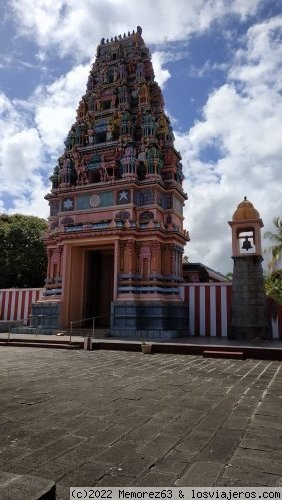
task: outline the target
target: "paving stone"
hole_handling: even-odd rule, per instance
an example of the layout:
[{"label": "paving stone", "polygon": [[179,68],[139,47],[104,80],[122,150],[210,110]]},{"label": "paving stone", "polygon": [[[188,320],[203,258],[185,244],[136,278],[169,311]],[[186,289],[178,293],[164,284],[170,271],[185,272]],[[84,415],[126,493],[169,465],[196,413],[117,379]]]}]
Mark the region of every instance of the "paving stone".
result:
[{"label": "paving stone", "polygon": [[212,430],[204,432],[199,432],[195,429],[176,445],[176,449],[181,451],[183,453],[188,453],[188,457],[191,452],[194,453],[198,453],[205,447],[215,434],[215,431]]},{"label": "paving stone", "polygon": [[166,455],[160,458],[156,463],[152,469],[152,471],[158,470],[166,473],[175,474],[181,474],[195,458],[196,454],[195,452],[190,452],[183,453],[178,449],[174,448],[169,451]]},{"label": "paving stone", "polygon": [[91,442],[84,443],[76,448],[65,453],[57,458],[47,462],[34,468],[34,473],[39,476],[45,478],[52,478],[56,481],[60,479],[70,471],[76,467],[90,461],[97,461],[97,457],[99,457],[99,462],[105,462],[100,457],[105,448],[96,444],[94,440],[89,441]]},{"label": "paving stone", "polygon": [[272,451],[280,451],[281,449],[281,441],[277,440],[275,437],[269,436],[256,435],[256,436],[253,435],[249,436],[247,432],[241,443],[241,446],[245,448],[251,448],[259,450]]},{"label": "paving stone", "polygon": [[70,488],[68,487],[62,486],[57,484],[56,487],[56,500],[69,500],[70,498]]},{"label": "paving stone", "polygon": [[232,455],[235,449],[239,445],[242,435],[242,431],[231,429],[220,429],[212,439],[208,443],[201,453],[199,455],[198,459],[202,461],[214,461],[222,463],[227,463]]},{"label": "paving stone", "polygon": [[109,466],[107,467],[103,464],[96,463],[92,462],[91,463],[87,462],[87,463],[81,465],[74,468],[66,474],[65,474],[63,478],[58,481],[58,485],[77,487],[81,487],[83,486],[88,487],[94,486],[109,470]]},{"label": "paving stone", "polygon": [[173,446],[177,444],[179,440],[179,436],[171,434],[167,434],[164,430],[163,434],[159,433],[156,438],[151,441],[147,444],[143,445],[139,448],[140,453],[147,455],[153,456],[157,458],[167,453]]},{"label": "paving stone", "polygon": [[137,451],[135,453],[123,460],[120,460],[116,465],[115,463],[115,468],[119,470],[120,475],[128,476],[133,477],[142,477],[145,472],[152,468],[155,464],[156,458],[153,456],[146,455]]},{"label": "paving stone", "polygon": [[1,500],[8,500],[39,499],[43,498],[47,500],[56,500],[56,486],[54,482],[45,480],[34,476],[22,475],[11,475],[13,474],[6,475],[6,479],[0,472],[1,483],[0,484],[0,492]]},{"label": "paving stone", "polygon": [[54,460],[58,456],[77,446],[78,444],[82,442],[82,439],[75,436],[67,436],[52,442],[46,446],[39,449],[36,452],[28,453],[17,458],[5,465],[2,469],[5,470],[10,470],[15,473],[20,473],[25,474],[32,471],[35,467],[46,462]]},{"label": "paving stone", "polygon": [[261,451],[257,449],[241,448],[241,447],[236,450],[233,456],[231,461],[231,465],[241,468],[249,469],[253,469],[267,473],[276,474],[282,476],[282,452],[280,453],[275,452],[272,450],[268,452]]},{"label": "paving stone", "polygon": [[136,481],[136,484],[141,487],[149,486],[152,487],[166,487],[171,486],[173,485],[176,478],[176,474],[170,474],[157,471],[151,471],[147,473],[141,478]]},{"label": "paving stone", "polygon": [[280,416],[282,385],[281,363],[252,360],[211,360],[195,356],[157,354],[148,358],[136,352],[100,351],[89,353],[82,351],[49,351],[41,349],[32,349],[1,347],[0,354],[1,409],[0,426],[0,467],[7,473],[29,473],[58,482],[58,499],[66,500],[69,486],[109,485],[113,486],[164,485],[202,486],[221,485],[274,485],[281,475],[280,445],[282,436],[282,426]]},{"label": "paving stone", "polygon": [[12,481],[21,476],[10,473],[2,471],[0,471],[0,487],[3,487],[8,484]]},{"label": "paving stone", "polygon": [[99,455],[99,460],[106,463],[118,463],[125,460],[128,457],[133,455],[137,447],[137,443],[134,441],[126,440],[122,440],[110,446],[104,447],[105,448]]},{"label": "paving stone", "polygon": [[213,486],[218,478],[221,474],[225,467],[225,465],[221,463],[217,462],[199,461],[194,462],[175,483],[175,486],[184,486],[191,487],[193,486],[198,487]]},{"label": "paving stone", "polygon": [[240,482],[240,486],[265,486],[269,487],[274,486],[281,486],[281,476],[279,475],[264,473],[262,471],[251,469],[242,468],[231,466],[227,466],[222,477],[223,480],[227,479],[228,480]]},{"label": "paving stone", "polygon": [[239,416],[234,413],[232,413],[232,415],[224,422],[223,426],[228,429],[243,430],[246,428],[249,423],[250,419],[248,416]]},{"label": "paving stone", "polygon": [[125,475],[121,476],[111,473],[109,474],[105,474],[96,484],[96,486],[101,487],[105,486],[108,487],[122,487],[126,484],[127,487],[132,487],[136,486],[135,483],[136,479],[135,477],[123,476]]}]

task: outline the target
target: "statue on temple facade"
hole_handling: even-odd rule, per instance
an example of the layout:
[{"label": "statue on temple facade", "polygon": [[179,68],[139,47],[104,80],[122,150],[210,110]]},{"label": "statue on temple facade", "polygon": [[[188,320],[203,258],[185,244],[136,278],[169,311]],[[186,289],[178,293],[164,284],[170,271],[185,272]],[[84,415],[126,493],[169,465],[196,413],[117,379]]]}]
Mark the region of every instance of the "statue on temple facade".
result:
[{"label": "statue on temple facade", "polygon": [[136,150],[131,142],[126,147],[124,153],[123,158],[122,156],[121,162],[123,169],[123,177],[129,175],[136,174]]}]

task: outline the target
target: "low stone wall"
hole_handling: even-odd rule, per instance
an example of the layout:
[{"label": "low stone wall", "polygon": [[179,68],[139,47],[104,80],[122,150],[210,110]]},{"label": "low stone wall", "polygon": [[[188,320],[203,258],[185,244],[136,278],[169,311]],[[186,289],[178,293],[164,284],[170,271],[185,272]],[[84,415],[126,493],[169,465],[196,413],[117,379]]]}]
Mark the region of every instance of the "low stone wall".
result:
[{"label": "low stone wall", "polygon": [[18,321],[10,320],[0,320],[0,332],[7,332],[12,330],[10,329],[23,325],[23,321],[19,320]]}]

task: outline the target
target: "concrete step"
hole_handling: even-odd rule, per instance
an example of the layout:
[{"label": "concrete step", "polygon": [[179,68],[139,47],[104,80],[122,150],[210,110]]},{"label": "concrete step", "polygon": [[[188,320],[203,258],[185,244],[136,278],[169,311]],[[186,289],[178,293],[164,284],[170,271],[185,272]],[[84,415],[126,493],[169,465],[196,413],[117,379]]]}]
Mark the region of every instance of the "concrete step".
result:
[{"label": "concrete step", "polygon": [[[93,337],[93,330],[89,328],[77,328],[72,330],[72,336],[79,336],[86,337],[88,336],[99,339],[102,338],[106,338],[110,336],[110,330],[108,329],[95,328]],[[64,330],[66,336],[70,334],[70,330],[69,329],[65,331]]]},{"label": "concrete step", "polygon": [[11,329],[11,333],[18,334],[34,334],[34,335],[38,334],[42,335],[47,334],[53,334],[54,330],[55,329],[45,328],[46,329],[41,328],[37,328],[26,326],[18,326],[20,327],[15,327]]},{"label": "concrete step", "polygon": [[232,359],[245,359],[246,357],[243,351],[232,351],[226,350],[228,351],[218,350],[204,350],[202,353],[203,357],[219,358]]},{"label": "concrete step", "polygon": [[82,349],[84,344],[80,343],[80,344],[76,343],[68,344],[69,343],[56,342],[44,341],[46,342],[38,341],[32,341],[24,340],[20,341],[16,340],[10,340],[10,342],[1,340],[0,342],[0,346],[21,347],[36,347],[41,348],[64,349],[72,350],[77,349]]}]

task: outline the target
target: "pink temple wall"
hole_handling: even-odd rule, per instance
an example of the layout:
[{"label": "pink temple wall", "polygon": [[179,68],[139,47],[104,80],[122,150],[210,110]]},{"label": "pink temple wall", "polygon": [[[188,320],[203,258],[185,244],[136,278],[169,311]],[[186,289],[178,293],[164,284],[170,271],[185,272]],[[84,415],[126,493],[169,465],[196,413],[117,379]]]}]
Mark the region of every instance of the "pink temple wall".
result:
[{"label": "pink temple wall", "polygon": [[[231,306],[231,295],[232,283],[191,283],[182,286],[182,297],[187,303],[189,307],[189,327],[190,335],[195,336],[220,337],[227,337],[227,327],[230,316]],[[43,289],[37,288],[35,289],[4,289],[0,290],[0,320],[23,320],[26,325],[31,311],[31,304],[40,299]],[[282,305],[276,304],[275,313],[272,318],[272,329],[273,339],[277,339],[282,340]]]}]

